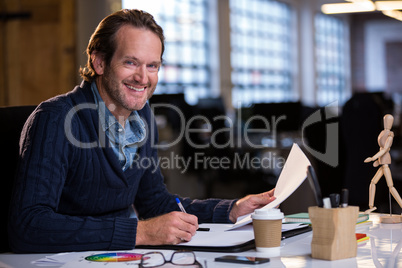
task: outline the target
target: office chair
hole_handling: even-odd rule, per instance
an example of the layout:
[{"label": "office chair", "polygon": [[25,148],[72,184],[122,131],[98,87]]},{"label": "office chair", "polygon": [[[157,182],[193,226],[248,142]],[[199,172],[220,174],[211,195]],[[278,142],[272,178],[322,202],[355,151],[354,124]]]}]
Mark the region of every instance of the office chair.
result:
[{"label": "office chair", "polygon": [[[342,114],[341,122],[343,126],[341,134],[345,142],[346,155],[345,156],[345,164],[344,187],[349,189],[349,204],[359,206],[362,211],[368,208],[369,184],[377,169],[370,164],[364,163],[364,159],[375,154],[378,150],[377,138],[379,134],[383,129],[382,123],[384,114],[392,113],[392,102],[388,101],[381,93],[356,93],[350,100],[345,103]],[[376,204],[378,209],[377,212],[382,212],[379,204],[384,203],[386,209],[388,206],[388,193],[386,185],[383,181],[377,185]]]},{"label": "office chair", "polygon": [[1,214],[0,231],[0,252],[6,252],[10,251],[8,240],[7,226],[9,209],[14,179],[18,162],[19,148],[19,142],[21,131],[26,120],[36,107],[37,106],[16,106],[12,107],[0,107],[0,146],[1,150],[0,159],[0,165],[2,184],[0,188],[0,196],[2,197],[1,206],[2,210]]}]

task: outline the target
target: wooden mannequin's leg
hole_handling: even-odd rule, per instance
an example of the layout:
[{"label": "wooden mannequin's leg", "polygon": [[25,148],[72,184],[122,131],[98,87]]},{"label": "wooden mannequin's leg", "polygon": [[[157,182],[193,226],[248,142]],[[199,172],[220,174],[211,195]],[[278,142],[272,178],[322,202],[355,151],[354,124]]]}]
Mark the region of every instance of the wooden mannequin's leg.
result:
[{"label": "wooden mannequin's leg", "polygon": [[367,214],[375,210],[377,208],[375,207],[374,206],[374,202],[376,190],[376,185],[377,183],[383,175],[384,174],[383,169],[383,167],[380,167],[373,178],[370,183],[369,192],[369,209],[364,212]]},{"label": "wooden mannequin's leg", "polygon": [[395,199],[401,208],[402,208],[402,200],[399,194],[393,184],[393,181],[390,169],[389,169],[388,165],[384,165],[383,167],[384,173],[385,179],[386,177],[387,184],[389,188],[389,190],[392,195]]}]

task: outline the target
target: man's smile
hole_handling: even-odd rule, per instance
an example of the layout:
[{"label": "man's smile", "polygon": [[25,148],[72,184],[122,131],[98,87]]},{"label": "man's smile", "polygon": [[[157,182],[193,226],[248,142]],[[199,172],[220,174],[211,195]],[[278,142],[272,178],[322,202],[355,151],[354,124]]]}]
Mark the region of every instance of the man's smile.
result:
[{"label": "man's smile", "polygon": [[141,87],[139,86],[134,86],[126,84],[125,83],[126,87],[127,87],[132,90],[139,92],[145,91],[146,87],[142,86]]}]

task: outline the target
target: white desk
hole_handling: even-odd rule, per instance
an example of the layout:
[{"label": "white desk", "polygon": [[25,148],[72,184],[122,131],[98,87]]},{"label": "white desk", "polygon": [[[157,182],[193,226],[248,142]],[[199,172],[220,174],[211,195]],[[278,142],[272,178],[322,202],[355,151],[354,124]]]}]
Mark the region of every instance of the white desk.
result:
[{"label": "white desk", "polygon": [[[227,255],[227,253],[218,253],[196,252],[197,257],[204,267],[207,262],[207,268],[218,267],[292,267],[315,267],[319,268],[326,267],[340,267],[344,268],[355,267],[402,267],[402,258],[399,254],[402,247],[402,223],[398,224],[379,224],[379,220],[378,215],[374,214],[370,216],[371,223],[365,223],[356,226],[356,233],[364,233],[368,235],[370,239],[358,245],[357,257],[348,259],[333,261],[317,260],[311,258],[311,247],[312,233],[310,232],[284,240],[281,245],[281,256],[277,257],[271,257],[270,263],[258,265],[250,265],[218,263],[214,262],[214,258],[218,256]],[[31,261],[37,260],[51,254],[0,254],[0,267],[3,268],[2,264],[6,264],[10,267],[22,268],[39,267],[31,264]],[[264,254],[256,252],[255,250],[235,254],[235,255],[264,257]],[[106,267],[126,267],[115,263]]]}]

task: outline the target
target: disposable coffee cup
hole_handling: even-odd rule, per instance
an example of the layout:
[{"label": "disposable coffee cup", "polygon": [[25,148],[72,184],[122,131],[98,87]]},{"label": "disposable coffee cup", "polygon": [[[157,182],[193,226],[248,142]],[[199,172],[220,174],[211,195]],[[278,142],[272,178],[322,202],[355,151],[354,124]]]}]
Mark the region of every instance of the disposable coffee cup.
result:
[{"label": "disposable coffee cup", "polygon": [[256,209],[251,216],[253,221],[253,227],[255,239],[256,249],[257,251],[267,253],[271,255],[271,256],[280,255],[280,248],[282,233],[282,219],[284,218],[284,214],[278,209],[275,208],[271,209]]}]

